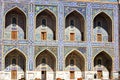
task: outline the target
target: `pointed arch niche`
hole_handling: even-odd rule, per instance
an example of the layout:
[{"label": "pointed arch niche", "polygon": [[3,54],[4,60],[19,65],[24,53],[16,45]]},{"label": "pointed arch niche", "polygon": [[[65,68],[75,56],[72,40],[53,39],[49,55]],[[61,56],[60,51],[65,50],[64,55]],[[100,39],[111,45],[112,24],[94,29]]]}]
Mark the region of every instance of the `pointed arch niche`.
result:
[{"label": "pointed arch niche", "polygon": [[65,23],[65,40],[68,41],[85,41],[85,22],[84,17],[77,11],[75,10],[73,11],[66,16]]},{"label": "pointed arch niche", "polygon": [[106,13],[102,12],[100,13],[96,16],[95,17],[93,21],[94,34],[93,32],[93,34],[95,39],[94,40],[94,41],[105,42],[112,42],[112,32],[113,34],[112,29],[112,20],[111,19]]},{"label": "pointed arch niche", "polygon": [[[56,71],[56,58],[55,55],[48,50],[45,50],[41,52],[36,56],[36,58],[35,58],[35,63],[37,64],[35,66],[36,66],[36,71],[39,72],[38,76],[39,75],[39,78],[41,76],[41,78],[42,80],[49,80],[49,79],[47,79],[47,76],[51,76],[51,78],[52,80],[55,80],[55,71]],[[47,73],[47,74],[46,73]],[[41,74],[41,75],[40,75]]]},{"label": "pointed arch niche", "polygon": [[[22,78],[22,75],[25,79],[26,67],[26,56],[24,55],[25,54],[16,49],[15,49],[11,51],[5,56],[4,60],[5,58],[5,71],[10,72],[11,72],[11,79],[15,79],[17,80],[19,79],[17,78]],[[20,76],[21,76],[21,77],[20,77]]]},{"label": "pointed arch niche", "polygon": [[56,40],[56,17],[55,16],[50,10],[46,9],[40,12],[40,13],[36,15],[36,29],[35,32],[36,30],[35,35],[36,38],[35,39],[39,41],[40,40]]},{"label": "pointed arch niche", "polygon": [[24,12],[17,7],[16,7],[12,9],[7,12],[5,16],[5,32],[4,30],[5,34],[4,32],[4,38],[7,39],[17,40],[26,39],[26,16]]},{"label": "pointed arch niche", "polygon": [[[71,51],[68,55],[65,56],[65,66],[66,76],[69,76],[69,79],[76,79],[76,80],[80,78],[80,79],[84,78],[83,79],[85,78],[85,73],[84,75],[85,69],[85,58],[83,54],[82,56],[82,53],[76,50]],[[68,79],[68,78],[67,77],[67,79]]]},{"label": "pointed arch niche", "polygon": [[[112,78],[112,74],[111,76],[112,70],[112,57],[107,53],[103,51],[99,53],[94,57],[94,70],[97,71],[97,75],[98,77],[96,78],[100,79],[104,78],[102,79],[107,78],[109,79]],[[104,74],[105,73],[107,74]],[[104,75],[105,75],[105,76],[104,77]]]}]

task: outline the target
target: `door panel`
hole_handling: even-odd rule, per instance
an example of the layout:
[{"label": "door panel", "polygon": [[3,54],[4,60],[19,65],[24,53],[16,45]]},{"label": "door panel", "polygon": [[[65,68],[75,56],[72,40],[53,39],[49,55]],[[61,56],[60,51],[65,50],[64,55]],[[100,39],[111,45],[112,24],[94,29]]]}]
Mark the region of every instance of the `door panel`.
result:
[{"label": "door panel", "polygon": [[11,73],[11,79],[17,79],[17,70],[12,70]]},{"label": "door panel", "polygon": [[47,38],[47,33],[45,32],[41,32],[41,40],[46,40]]},{"label": "door panel", "polygon": [[102,34],[97,34],[97,41],[100,41],[101,43],[102,39]]},{"label": "door panel", "polygon": [[17,40],[17,31],[12,31],[11,34],[11,39],[16,40]]},{"label": "door panel", "polygon": [[74,71],[70,71],[70,79],[74,79],[75,75],[74,76]]},{"label": "door panel", "polygon": [[98,79],[101,79],[102,77],[102,71],[98,71],[97,73],[98,75]]},{"label": "door panel", "polygon": [[74,41],[75,39],[75,34],[74,33],[70,33],[70,41]]},{"label": "door panel", "polygon": [[41,78],[42,76],[42,80],[46,80],[46,71],[42,71]]}]

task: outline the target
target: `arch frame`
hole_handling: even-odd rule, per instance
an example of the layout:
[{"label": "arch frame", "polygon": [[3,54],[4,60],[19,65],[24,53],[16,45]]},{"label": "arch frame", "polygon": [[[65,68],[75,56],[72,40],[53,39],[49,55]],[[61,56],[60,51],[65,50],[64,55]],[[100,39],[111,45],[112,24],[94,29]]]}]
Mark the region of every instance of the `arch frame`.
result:
[{"label": "arch frame", "polygon": [[97,55],[101,54],[102,51],[104,53],[102,54],[107,54],[112,61],[112,70],[113,68],[113,63],[114,59],[113,61],[114,58],[104,50],[97,52],[97,54],[92,57],[92,68],[93,66],[92,70],[94,71],[94,61],[97,56]]},{"label": "arch frame", "polygon": [[[113,19],[109,14],[102,10],[102,11],[97,12],[97,14],[93,15],[92,18],[92,31],[94,28],[94,21],[97,16],[102,13],[106,15],[108,18],[109,16],[109,18],[111,22],[111,26],[112,32],[111,31],[112,35],[111,34],[112,38],[112,41],[111,42],[115,41],[114,40],[114,20]],[[92,32],[92,36],[94,34],[93,30]],[[108,32],[107,31],[107,33],[108,33]]]},{"label": "arch frame", "polygon": [[25,67],[27,71],[28,67],[27,68],[28,61],[28,56],[21,50],[17,48],[14,48],[8,51],[7,52],[7,53],[3,55],[3,60],[4,58],[3,63],[3,69],[5,69],[5,60],[6,56],[12,52],[12,51],[17,50],[19,53],[20,51],[20,54],[24,56],[26,62],[25,63],[26,66]]},{"label": "arch frame", "polygon": [[[66,24],[66,20],[67,16],[70,16],[68,15],[75,11],[78,13],[80,14],[78,15],[81,15],[84,21],[84,35],[83,34],[84,40],[82,41],[86,41],[87,37],[84,36],[87,34],[87,32],[86,28],[87,30],[86,25],[86,18],[81,12],[76,9],[72,9],[74,10],[69,11],[69,13],[64,16],[64,34],[65,34],[66,25],[65,27]],[[64,40],[65,40],[65,36],[64,35]],[[80,30],[80,32],[81,32],[81,31]],[[81,35],[81,37],[82,37],[82,36]]]},{"label": "arch frame", "polygon": [[[28,33],[27,35],[28,31],[27,27],[26,27],[28,22],[27,15],[19,6],[15,6],[11,8],[5,12],[4,17],[4,24],[3,22],[4,26],[4,30],[5,30],[5,26],[6,18],[7,13],[8,13],[14,9],[16,8],[22,12],[25,16],[26,22],[25,26],[26,28],[26,33],[23,34],[25,34],[24,37],[25,35],[27,40],[27,37]],[[2,35],[3,37],[4,39],[4,31]]]},{"label": "arch frame", "polygon": [[68,11],[70,12],[65,15],[65,19],[66,19],[68,15],[75,11],[80,14],[83,18],[83,19],[85,23],[85,17],[81,12],[76,9],[72,9],[74,10]]},{"label": "arch frame", "polygon": [[26,54],[21,50],[18,48],[12,48],[11,50],[7,51],[3,58],[4,58],[11,52],[15,50],[20,51],[18,52],[22,53],[23,56],[27,59],[28,58]]},{"label": "arch frame", "polygon": [[53,57],[54,55],[55,61],[55,67],[57,71],[57,64],[58,60],[57,62],[57,57],[53,52],[48,49],[44,49],[40,51],[34,56],[34,62],[33,60],[34,64],[34,70],[36,70],[36,60],[39,55],[43,52],[47,50],[49,53],[50,55],[51,53]]},{"label": "arch frame", "polygon": [[[56,24],[55,22],[56,26],[55,24],[56,32],[57,33],[58,33],[58,29],[57,24],[58,24],[57,19],[58,19],[56,14],[51,10],[49,8],[45,8],[41,10],[36,14],[35,13],[34,20],[34,24],[35,22],[34,27],[34,33],[36,33],[36,28],[37,30],[36,26],[37,24],[36,23],[37,19],[36,21],[38,15],[42,12],[46,10],[47,10],[51,13],[52,13],[55,18]],[[57,41],[58,38],[58,35],[55,36]],[[35,41],[35,36],[33,37],[34,39]]]},{"label": "arch frame", "polygon": [[85,72],[87,68],[86,67],[87,62],[86,64],[87,60],[86,58],[82,53],[82,52],[76,49],[73,49],[70,51],[65,55],[64,56],[64,69],[65,71],[65,66],[67,57],[73,52],[76,51],[79,56],[80,54],[83,58],[85,62],[84,65],[85,63],[84,67],[85,65]]},{"label": "arch frame", "polygon": [[101,12],[96,12],[98,13],[92,16],[93,22],[94,22],[95,17],[102,13],[103,13],[109,17],[112,22],[113,22],[113,20],[111,16],[104,11],[99,11]]},{"label": "arch frame", "polygon": [[41,12],[42,12],[46,10],[47,10],[52,13],[55,17],[57,20],[57,17],[55,13],[51,10],[49,8],[45,8],[43,9],[36,13],[38,14],[35,14],[35,21],[37,17]]},{"label": "arch frame", "polygon": [[4,16],[8,15],[7,14],[7,13],[16,8],[22,12],[25,16],[27,19],[27,15],[19,6],[15,6],[11,8],[5,12]]}]

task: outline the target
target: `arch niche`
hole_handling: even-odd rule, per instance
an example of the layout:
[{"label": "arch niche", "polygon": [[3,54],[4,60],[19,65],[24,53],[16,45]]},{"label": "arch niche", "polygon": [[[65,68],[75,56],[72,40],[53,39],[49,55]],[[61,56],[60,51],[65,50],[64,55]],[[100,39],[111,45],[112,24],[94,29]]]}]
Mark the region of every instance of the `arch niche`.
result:
[{"label": "arch niche", "polygon": [[[65,69],[67,72],[68,70],[70,75],[67,76],[70,76],[70,79],[80,78],[84,78],[85,64],[85,57],[82,55],[83,54],[75,50],[74,50],[68,54],[65,58]],[[80,76],[77,76],[78,75]]]},{"label": "arch niche", "polygon": [[99,79],[104,78],[102,79],[107,78],[109,79],[112,78],[112,74],[111,76],[112,70],[112,57],[107,53],[103,51],[101,52],[95,56],[94,61],[94,70],[98,72],[96,73],[97,75],[98,80]]},{"label": "arch niche", "polygon": [[18,7],[14,7],[14,8],[8,11],[5,16],[5,29],[4,38],[7,39],[9,39],[7,38],[15,40],[22,39],[26,39],[26,16],[24,12],[20,9]]},{"label": "arch niche", "polygon": [[[48,40],[56,40],[56,15],[55,17],[54,13],[53,13],[48,9],[46,9],[40,12],[36,15],[36,35],[39,35],[35,37],[37,38],[35,39]],[[39,37],[40,35],[40,39]]]},{"label": "arch niche", "polygon": [[65,23],[65,34],[66,40],[75,41],[85,41],[85,22],[84,17],[77,11],[75,10],[73,11],[66,16]]},{"label": "arch niche", "polygon": [[25,54],[16,49],[15,49],[11,51],[5,56],[5,71],[7,71],[11,73],[11,79],[18,79],[25,78],[26,68],[26,56],[24,55]]},{"label": "arch niche", "polygon": [[[106,36],[108,40],[108,42],[112,42],[112,33],[114,33],[112,32],[112,21],[111,18],[107,14],[103,12],[99,13],[98,15],[95,16],[94,20],[93,20],[93,28],[95,29],[97,26],[99,30],[98,32],[99,32],[98,34],[101,34],[101,35],[103,38],[106,38],[104,37],[105,34],[104,32],[107,32],[107,35]],[[103,31],[100,31],[101,27],[104,30],[104,32]],[[103,33],[102,32],[103,32]],[[95,34],[95,33],[94,34]],[[104,40],[104,39],[103,40]]]},{"label": "arch niche", "polygon": [[54,80],[55,78],[56,64],[56,58],[53,52],[52,54],[49,50],[45,50],[41,52],[37,55],[35,62],[36,60],[35,64],[36,62],[36,71],[41,72],[38,74],[41,74],[41,77],[40,78],[44,80],[48,80],[47,77],[47,76],[51,76],[51,79]]}]

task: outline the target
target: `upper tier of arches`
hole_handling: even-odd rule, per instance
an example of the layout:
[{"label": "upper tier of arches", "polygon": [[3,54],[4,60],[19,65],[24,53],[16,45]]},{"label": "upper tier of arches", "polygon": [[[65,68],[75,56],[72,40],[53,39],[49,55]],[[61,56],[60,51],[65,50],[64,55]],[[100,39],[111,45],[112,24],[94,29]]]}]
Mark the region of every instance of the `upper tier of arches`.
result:
[{"label": "upper tier of arches", "polygon": [[[4,37],[4,39],[11,40],[20,40],[27,39],[27,35],[28,29],[27,22],[28,22],[26,14],[20,8],[16,7],[15,7],[6,12],[5,17]],[[50,40],[50,41],[59,39],[58,38],[58,30],[57,25],[58,21],[56,15],[52,11],[48,9],[45,9],[39,12],[39,13],[35,15],[35,31],[34,36],[35,34],[35,40],[38,41],[46,41]],[[66,15],[64,19],[65,19],[64,24],[65,22],[64,29],[64,33],[61,34],[64,34],[64,40],[67,41],[86,41],[87,39],[87,31],[86,24],[87,24],[86,20],[80,12],[76,10],[73,10],[73,11]],[[103,42],[112,42],[113,40],[113,23],[111,17],[104,12],[102,12],[98,14],[93,18],[93,23],[92,32],[93,30],[92,37],[93,37],[92,41]]]}]

